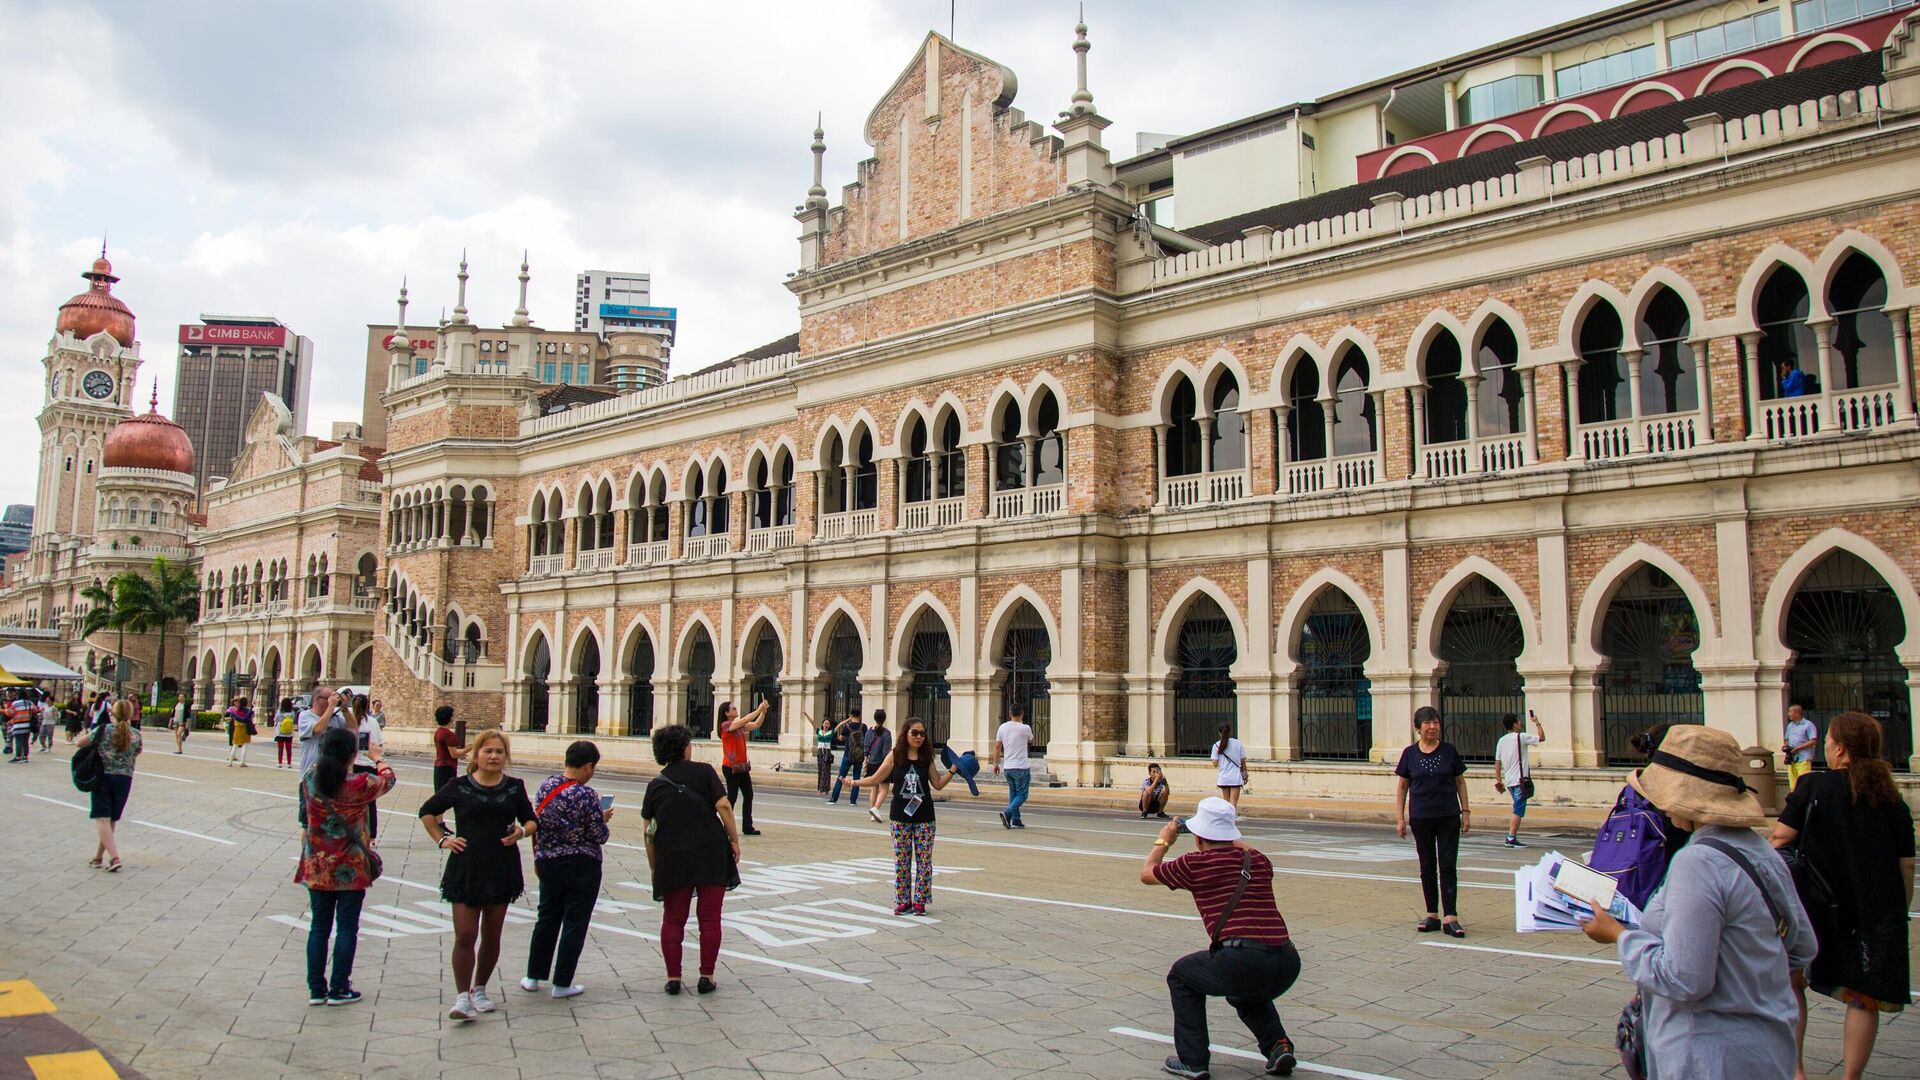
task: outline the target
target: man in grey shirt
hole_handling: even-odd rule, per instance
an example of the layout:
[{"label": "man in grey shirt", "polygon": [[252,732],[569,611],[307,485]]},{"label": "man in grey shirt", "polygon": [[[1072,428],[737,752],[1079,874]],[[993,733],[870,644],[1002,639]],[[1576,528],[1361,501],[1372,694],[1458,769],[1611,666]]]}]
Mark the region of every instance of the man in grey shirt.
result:
[{"label": "man in grey shirt", "polygon": [[299,770],[302,778],[317,758],[320,737],[332,726],[345,727],[344,719],[339,715],[333,690],[325,688],[319,688],[314,691],[310,708],[300,713],[296,721],[296,736],[299,742],[300,752]]},{"label": "man in grey shirt", "polygon": [[1616,945],[1624,971],[1640,991],[1644,1005],[1644,1041],[1650,1080],[1753,1080],[1794,1075],[1797,1063],[1795,1030],[1800,1016],[1791,973],[1805,970],[1818,950],[1815,936],[1783,860],[1753,829],[1766,822],[1757,799],[1736,773],[1744,758],[1732,734],[1703,726],[1681,725],[1672,728],[1646,768],[1628,782],[1693,837],[1675,856],[1662,886],[1648,904],[1640,929],[1626,929],[1602,911],[1584,928],[1592,940]]}]

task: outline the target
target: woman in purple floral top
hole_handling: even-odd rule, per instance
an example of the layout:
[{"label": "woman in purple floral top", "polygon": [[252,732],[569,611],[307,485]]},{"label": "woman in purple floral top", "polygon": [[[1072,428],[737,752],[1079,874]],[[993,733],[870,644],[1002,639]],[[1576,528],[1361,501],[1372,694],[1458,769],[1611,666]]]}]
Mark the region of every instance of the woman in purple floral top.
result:
[{"label": "woman in purple floral top", "polygon": [[[368,752],[376,772],[354,775],[349,770],[359,748],[353,734],[343,729],[331,729],[322,737],[314,766],[302,777],[299,815],[302,828],[302,855],[294,879],[309,888],[311,917],[307,948],[307,971],[310,1005],[348,1005],[362,997],[349,981],[356,949],[360,914],[366,890],[379,873],[378,859],[368,845],[367,816],[373,801],[397,785],[396,776],[374,747]],[[333,973],[329,984],[326,967],[328,935],[333,934]]]},{"label": "woman in purple floral top", "polygon": [[527,974],[519,984],[528,992],[538,991],[541,981],[551,976],[553,998],[569,998],[585,991],[573,978],[600,888],[602,847],[609,837],[608,822],[614,811],[601,808],[601,798],[589,784],[601,755],[594,743],[581,739],[566,750],[564,775],[547,777],[533,798],[538,822],[534,843],[535,871],[540,883],[538,914],[531,941]]}]

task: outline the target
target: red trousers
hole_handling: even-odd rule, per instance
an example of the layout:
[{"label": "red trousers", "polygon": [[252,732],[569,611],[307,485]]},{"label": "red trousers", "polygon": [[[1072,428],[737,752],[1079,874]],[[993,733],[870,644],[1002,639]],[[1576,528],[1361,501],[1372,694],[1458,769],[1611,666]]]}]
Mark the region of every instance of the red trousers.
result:
[{"label": "red trousers", "polygon": [[723,885],[704,885],[680,889],[666,894],[661,935],[661,947],[669,980],[680,980],[682,972],[682,947],[690,909],[698,892],[697,913],[699,929],[700,975],[713,975],[721,943],[721,911],[726,889]]}]

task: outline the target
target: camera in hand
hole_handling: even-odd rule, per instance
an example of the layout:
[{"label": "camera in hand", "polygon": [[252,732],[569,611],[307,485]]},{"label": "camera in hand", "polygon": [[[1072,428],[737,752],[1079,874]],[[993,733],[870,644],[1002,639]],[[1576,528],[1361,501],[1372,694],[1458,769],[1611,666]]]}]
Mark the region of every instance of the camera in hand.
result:
[{"label": "camera in hand", "polygon": [[1189,833],[1186,818],[1177,816],[1174,820],[1174,826],[1177,835],[1184,835]]}]

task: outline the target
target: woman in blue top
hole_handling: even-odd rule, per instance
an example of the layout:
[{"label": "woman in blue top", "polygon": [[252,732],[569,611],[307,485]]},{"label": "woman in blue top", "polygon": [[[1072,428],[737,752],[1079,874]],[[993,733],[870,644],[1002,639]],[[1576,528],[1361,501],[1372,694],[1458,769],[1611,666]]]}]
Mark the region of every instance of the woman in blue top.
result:
[{"label": "woman in blue top", "polygon": [[1466,936],[1457,916],[1457,860],[1459,838],[1471,830],[1464,762],[1454,746],[1441,740],[1441,717],[1438,709],[1423,705],[1413,715],[1419,741],[1405,748],[1395,768],[1397,779],[1398,835],[1405,838],[1411,826],[1416,842],[1426,913],[1416,929],[1423,933],[1439,930],[1456,939]]}]

